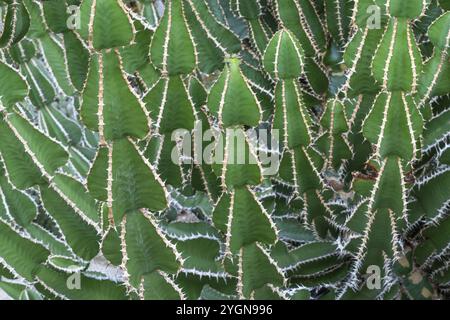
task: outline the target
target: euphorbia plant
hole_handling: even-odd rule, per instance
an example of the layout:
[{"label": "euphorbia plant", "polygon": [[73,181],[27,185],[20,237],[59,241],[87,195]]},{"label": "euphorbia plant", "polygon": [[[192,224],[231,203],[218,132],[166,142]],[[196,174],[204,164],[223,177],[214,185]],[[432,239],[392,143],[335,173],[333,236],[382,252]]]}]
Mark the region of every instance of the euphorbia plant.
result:
[{"label": "euphorbia plant", "polygon": [[440,299],[449,298],[450,265],[449,74],[450,9],[447,1],[429,0],[164,0],[0,0],[0,291],[15,299]]}]

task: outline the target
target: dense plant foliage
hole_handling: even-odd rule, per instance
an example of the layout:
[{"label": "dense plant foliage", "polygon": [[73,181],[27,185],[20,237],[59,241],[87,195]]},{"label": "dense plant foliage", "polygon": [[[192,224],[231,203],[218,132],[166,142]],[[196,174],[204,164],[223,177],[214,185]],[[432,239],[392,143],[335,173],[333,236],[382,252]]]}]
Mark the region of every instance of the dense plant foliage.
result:
[{"label": "dense plant foliage", "polygon": [[[0,0],[0,289],[14,299],[443,299],[450,296],[450,58],[450,1],[444,0],[231,0]],[[223,161],[207,161],[221,154]],[[235,161],[243,151],[244,162]]]}]

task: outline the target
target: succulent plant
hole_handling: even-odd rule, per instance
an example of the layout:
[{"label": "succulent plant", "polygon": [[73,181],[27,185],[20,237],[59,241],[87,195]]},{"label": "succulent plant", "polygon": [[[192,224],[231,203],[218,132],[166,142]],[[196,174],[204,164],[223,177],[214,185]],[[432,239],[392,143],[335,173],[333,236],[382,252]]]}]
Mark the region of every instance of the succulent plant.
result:
[{"label": "succulent plant", "polygon": [[450,9],[446,1],[426,0],[171,0],[0,0],[0,292],[14,299],[421,299],[446,299],[450,297],[450,58]]}]

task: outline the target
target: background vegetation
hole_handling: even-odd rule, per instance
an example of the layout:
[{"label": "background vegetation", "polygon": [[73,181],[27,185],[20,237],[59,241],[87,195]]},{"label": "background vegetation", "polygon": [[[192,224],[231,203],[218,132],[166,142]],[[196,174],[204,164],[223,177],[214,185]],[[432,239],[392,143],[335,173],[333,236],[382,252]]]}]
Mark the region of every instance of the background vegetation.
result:
[{"label": "background vegetation", "polygon": [[[450,2],[446,0],[147,0],[133,1],[111,0],[0,0],[0,288],[13,299],[444,299],[450,295],[450,223],[449,80]],[[280,131],[280,151],[269,145],[256,148],[248,136],[245,148],[248,158],[275,153],[281,160],[277,175],[263,176],[264,164],[233,164],[228,157],[223,164],[173,163],[171,153],[179,144],[170,138],[174,129],[194,130],[196,121],[201,121],[203,130],[263,128]],[[227,136],[224,154],[231,153]]]}]

